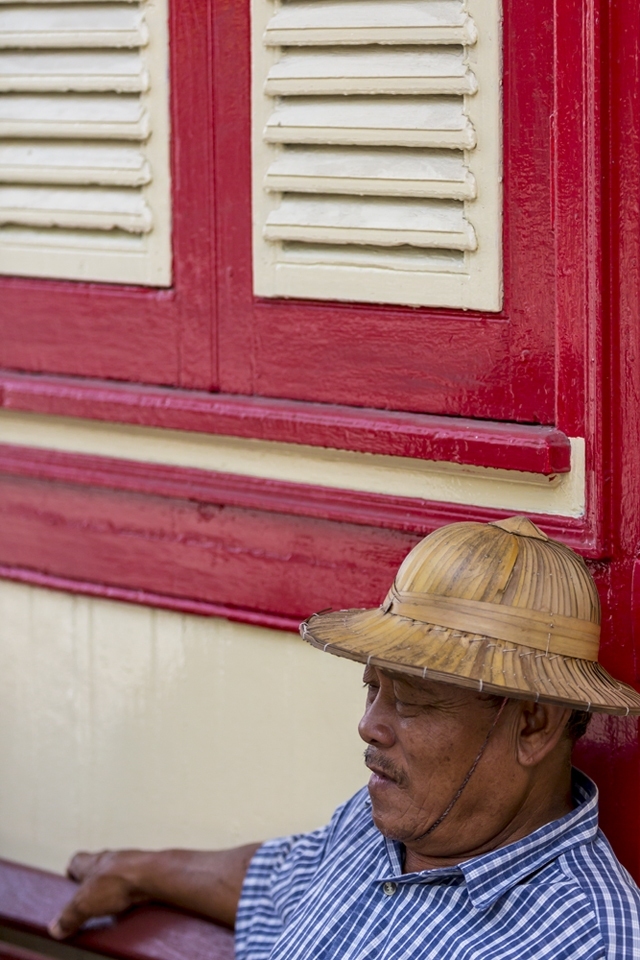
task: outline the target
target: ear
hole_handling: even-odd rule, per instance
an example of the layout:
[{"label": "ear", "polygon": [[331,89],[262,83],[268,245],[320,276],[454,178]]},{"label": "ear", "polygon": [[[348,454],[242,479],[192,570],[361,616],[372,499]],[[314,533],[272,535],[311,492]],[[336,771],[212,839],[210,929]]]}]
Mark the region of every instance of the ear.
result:
[{"label": "ear", "polygon": [[521,701],[517,729],[517,755],[519,763],[526,767],[536,766],[550,754],[565,735],[565,728],[571,713],[570,709],[556,705],[530,701]]}]

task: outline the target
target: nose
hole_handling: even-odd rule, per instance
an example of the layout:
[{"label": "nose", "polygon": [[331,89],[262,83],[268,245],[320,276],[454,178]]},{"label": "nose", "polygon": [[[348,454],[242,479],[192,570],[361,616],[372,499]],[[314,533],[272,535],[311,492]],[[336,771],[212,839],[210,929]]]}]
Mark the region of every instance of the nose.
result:
[{"label": "nose", "polygon": [[359,736],[368,744],[387,748],[395,745],[396,739],[389,712],[389,707],[386,701],[385,693],[382,686],[376,690],[375,697],[368,699],[364,714],[358,726]]}]

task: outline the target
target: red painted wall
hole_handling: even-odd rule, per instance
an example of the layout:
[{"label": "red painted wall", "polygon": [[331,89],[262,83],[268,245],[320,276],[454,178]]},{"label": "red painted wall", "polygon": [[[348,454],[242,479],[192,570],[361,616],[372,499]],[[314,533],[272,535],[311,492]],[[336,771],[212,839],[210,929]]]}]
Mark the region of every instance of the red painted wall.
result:
[{"label": "red painted wall", "polygon": [[[594,392],[601,397],[604,419],[601,446],[602,512],[610,546],[599,569],[606,619],[605,659],[610,669],[637,685],[639,677],[640,634],[638,616],[640,609],[636,566],[640,545],[640,191],[637,172],[640,167],[640,20],[634,0],[614,0],[602,6],[601,30],[602,98],[601,124],[594,132],[602,152],[603,185],[602,212],[602,245],[592,269],[602,268],[602,306],[589,356],[602,371],[594,376]],[[602,824],[621,859],[640,881],[640,751],[637,720],[616,722],[602,718],[597,721],[580,753],[581,764],[597,778],[602,794]]]}]

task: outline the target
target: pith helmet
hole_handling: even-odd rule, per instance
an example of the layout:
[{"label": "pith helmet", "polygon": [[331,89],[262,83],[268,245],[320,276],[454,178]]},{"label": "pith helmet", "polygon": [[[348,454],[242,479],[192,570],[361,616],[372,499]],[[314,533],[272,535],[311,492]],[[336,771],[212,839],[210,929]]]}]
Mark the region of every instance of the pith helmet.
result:
[{"label": "pith helmet", "polygon": [[538,699],[578,709],[622,715],[640,713],[640,693],[612,678],[599,663],[600,607],[596,586],[582,558],[562,543],[549,538],[525,516],[492,523],[461,522],[442,527],[421,541],[406,557],[382,606],[371,610],[354,609],[313,615],[301,625],[301,635],[311,644],[336,655],[393,670],[510,697]]}]

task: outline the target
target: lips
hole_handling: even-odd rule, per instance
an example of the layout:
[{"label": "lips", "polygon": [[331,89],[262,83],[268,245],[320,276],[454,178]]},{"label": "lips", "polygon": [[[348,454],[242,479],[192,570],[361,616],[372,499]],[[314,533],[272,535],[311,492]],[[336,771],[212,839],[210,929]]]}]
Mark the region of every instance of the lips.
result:
[{"label": "lips", "polygon": [[407,778],[402,769],[396,766],[394,762],[379,751],[369,746],[364,754],[365,764],[372,773],[370,784],[375,783],[380,785],[393,784],[399,787],[403,787],[407,785]]},{"label": "lips", "polygon": [[369,762],[365,761],[365,765],[370,769],[373,774],[381,780],[394,783],[397,783],[397,780],[379,767]]}]

